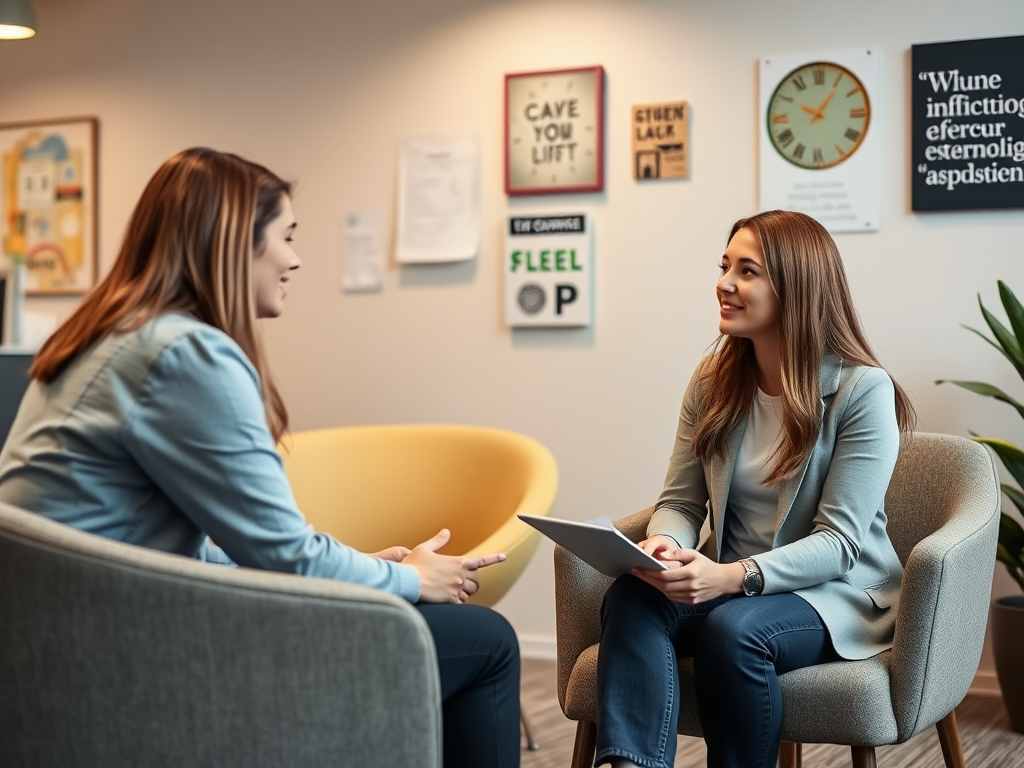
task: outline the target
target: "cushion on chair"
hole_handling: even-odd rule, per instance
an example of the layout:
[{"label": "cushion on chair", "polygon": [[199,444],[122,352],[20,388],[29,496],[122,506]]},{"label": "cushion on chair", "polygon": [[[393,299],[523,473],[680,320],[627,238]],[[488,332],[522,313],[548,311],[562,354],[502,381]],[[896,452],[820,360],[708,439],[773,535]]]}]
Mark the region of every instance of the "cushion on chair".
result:
[{"label": "cushion on chair", "polygon": [[833,743],[863,746],[876,746],[894,743],[899,735],[892,711],[889,671],[892,653],[888,651],[871,658],[854,661],[842,661],[795,670],[780,676],[785,716],[782,736],[784,740],[803,743]]}]

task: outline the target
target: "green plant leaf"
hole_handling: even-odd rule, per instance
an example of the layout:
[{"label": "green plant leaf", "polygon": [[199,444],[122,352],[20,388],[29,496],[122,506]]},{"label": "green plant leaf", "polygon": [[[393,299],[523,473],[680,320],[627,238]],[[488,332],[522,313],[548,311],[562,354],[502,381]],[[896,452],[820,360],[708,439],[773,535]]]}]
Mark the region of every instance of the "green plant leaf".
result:
[{"label": "green plant leaf", "polygon": [[1012,501],[1021,515],[1024,516],[1024,493],[1019,488],[1005,484],[1001,484],[1001,489],[1006,496]]},{"label": "green plant leaf", "polygon": [[1011,443],[1000,438],[974,437],[975,441],[987,445],[993,449],[1009,472],[1020,485],[1024,486],[1024,451]]},{"label": "green plant leaf", "polygon": [[1003,563],[1011,575],[1024,591],[1024,530],[1018,522],[1003,512],[1000,517],[997,551],[997,560]]},{"label": "green plant leaf", "polygon": [[1012,364],[1016,365],[1014,359],[998,344],[987,336],[982,332],[972,327],[962,324],[960,325],[962,327],[976,334],[995,349]]},{"label": "green plant leaf", "polygon": [[990,397],[1013,406],[1024,419],[1024,405],[1012,398],[1001,390],[991,385],[981,382],[965,381],[943,380],[936,380],[936,384],[950,383],[980,395]]},{"label": "green plant leaf", "polygon": [[979,295],[979,306],[986,322],[999,344],[1005,351],[1006,356],[1014,366],[1020,376],[1024,379],[1024,357],[1021,352],[1021,348],[1015,335],[1003,325],[1001,321],[989,312],[984,306]]},{"label": "green plant leaf", "polygon": [[1003,281],[999,280],[997,283],[999,290],[1000,298],[1010,324],[1017,341],[1018,349],[1024,349],[1024,308],[1018,300],[1013,292]]}]

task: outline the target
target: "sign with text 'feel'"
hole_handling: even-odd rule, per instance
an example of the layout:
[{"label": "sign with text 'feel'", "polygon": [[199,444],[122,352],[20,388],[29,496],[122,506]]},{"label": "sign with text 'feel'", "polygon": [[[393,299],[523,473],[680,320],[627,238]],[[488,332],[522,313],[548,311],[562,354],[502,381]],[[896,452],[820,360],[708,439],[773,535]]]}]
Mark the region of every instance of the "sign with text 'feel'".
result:
[{"label": "sign with text 'feel'", "polygon": [[592,221],[586,213],[559,215],[512,215],[508,217],[504,252],[505,312],[506,323],[513,327],[546,326],[588,326],[592,321]]},{"label": "sign with text 'feel'", "polygon": [[912,207],[914,211],[1024,207],[1024,67],[1024,36],[912,45]]}]

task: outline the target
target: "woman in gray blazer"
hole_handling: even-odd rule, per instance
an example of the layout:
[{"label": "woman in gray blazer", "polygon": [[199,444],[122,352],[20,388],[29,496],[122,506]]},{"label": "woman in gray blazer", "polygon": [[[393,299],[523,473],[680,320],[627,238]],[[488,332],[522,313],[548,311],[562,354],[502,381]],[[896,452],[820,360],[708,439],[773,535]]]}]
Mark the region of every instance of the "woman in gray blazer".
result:
[{"label": "woman in gray blazer", "polygon": [[[641,547],[671,566],[666,571],[635,571],[612,584],[604,600],[598,674],[599,711],[596,765],[610,763],[615,768],[672,766],[679,708],[677,657],[693,656],[701,723],[712,768],[770,768],[776,764],[781,732],[779,673],[840,658],[861,659],[890,648],[903,570],[887,535],[883,501],[898,452],[900,431],[912,429],[914,414],[906,395],[877,363],[856,317],[838,250],[828,232],[810,216],[789,211],[768,211],[734,224],[716,288],[720,308],[719,341],[698,366],[685,393],[666,481]],[[696,549],[706,520],[711,530],[703,547]]]}]

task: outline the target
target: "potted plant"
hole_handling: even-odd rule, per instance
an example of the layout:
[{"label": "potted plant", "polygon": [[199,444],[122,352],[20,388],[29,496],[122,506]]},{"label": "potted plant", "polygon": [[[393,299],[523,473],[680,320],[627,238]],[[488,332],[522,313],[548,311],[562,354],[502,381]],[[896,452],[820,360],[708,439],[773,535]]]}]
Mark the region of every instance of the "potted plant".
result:
[{"label": "potted plant", "polygon": [[[999,683],[1013,729],[1024,734],[1024,655],[1020,652],[1024,644],[1024,594],[995,599],[992,612],[993,649]],[[1006,284],[998,280],[999,296],[1009,322],[1009,328],[985,309],[979,295],[979,307],[994,339],[975,329],[967,327],[997,349],[1014,367],[1024,381],[1024,308]],[[997,550],[997,556],[1024,593],[1024,529],[1015,517],[1005,510],[1001,511]],[[1024,515],[1024,451],[1004,439],[974,436],[975,440],[992,448],[1019,487],[1002,483],[1001,489],[1014,505],[1019,515]],[[996,387],[981,382],[965,381],[947,381],[977,394],[995,399],[1011,406],[1024,418],[1024,405]],[[948,383],[940,379],[937,384]]]}]

